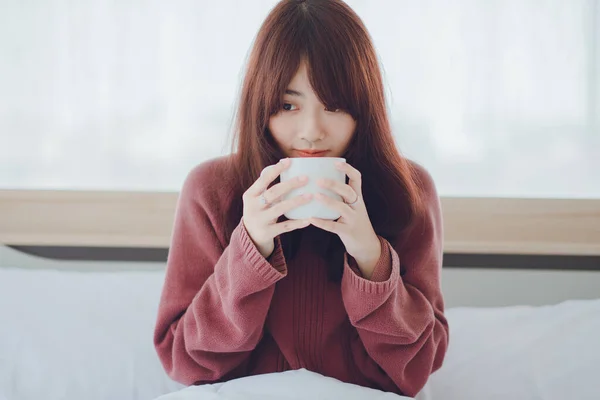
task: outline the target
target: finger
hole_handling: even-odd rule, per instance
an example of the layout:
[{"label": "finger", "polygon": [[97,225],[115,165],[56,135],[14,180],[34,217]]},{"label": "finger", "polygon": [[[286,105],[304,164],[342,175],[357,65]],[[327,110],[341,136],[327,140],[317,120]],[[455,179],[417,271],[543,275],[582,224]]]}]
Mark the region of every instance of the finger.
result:
[{"label": "finger", "polygon": [[343,226],[341,223],[330,220],[326,220],[317,218],[309,218],[309,223],[315,226],[326,231],[339,235],[343,230]]},{"label": "finger", "polygon": [[271,225],[269,228],[273,237],[275,237],[284,233],[303,228],[309,225],[310,223],[308,219],[304,219],[302,220],[289,220]]},{"label": "finger", "polygon": [[349,205],[341,201],[336,200],[329,197],[323,194],[319,193],[315,195],[316,199],[324,204],[331,209],[339,212],[341,216],[347,219],[351,217],[354,210],[351,209]]},{"label": "finger", "polygon": [[335,165],[338,169],[346,173],[349,178],[349,184],[359,196],[362,192],[362,177],[360,171],[359,171],[346,162],[339,162]]},{"label": "finger", "polygon": [[352,203],[357,199],[357,195],[353,188],[347,184],[336,181],[329,179],[321,179],[317,182],[320,187],[328,189],[334,192],[342,197],[346,203]]},{"label": "finger", "polygon": [[276,164],[268,166],[262,171],[260,176],[250,187],[247,191],[248,194],[255,197],[260,196],[268,187],[285,169],[289,167],[290,163],[289,157],[282,160]]},{"label": "finger", "polygon": [[311,201],[313,196],[309,193],[307,193],[281,202],[276,204],[267,210],[265,215],[267,220],[271,220],[276,219],[287,212],[297,207],[307,203]]},{"label": "finger", "polygon": [[270,203],[273,203],[295,188],[301,187],[307,184],[308,180],[308,176],[301,176],[285,182],[279,183],[268,189],[264,194],[265,199]]}]

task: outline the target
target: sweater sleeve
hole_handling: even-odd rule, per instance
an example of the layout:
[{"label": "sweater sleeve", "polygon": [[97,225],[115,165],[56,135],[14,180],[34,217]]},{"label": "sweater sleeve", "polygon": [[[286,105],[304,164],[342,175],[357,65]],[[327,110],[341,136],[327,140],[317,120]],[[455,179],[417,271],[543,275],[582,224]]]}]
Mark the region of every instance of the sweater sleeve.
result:
[{"label": "sweater sleeve", "polygon": [[443,248],[441,214],[439,200],[431,178],[426,172],[422,175],[425,212],[417,218],[405,235],[393,244],[380,237],[382,245],[382,255],[371,280],[367,280],[354,272],[347,256],[342,281],[342,296],[351,324],[356,328],[357,334],[353,339],[351,346],[357,368],[366,379],[377,382],[381,387],[414,397],[424,386],[431,374],[441,367],[447,349],[449,334],[447,321],[444,315],[444,305],[441,290],[441,271]]},{"label": "sweater sleeve", "polygon": [[218,207],[206,192],[203,173],[195,171],[188,176],[181,192],[177,207],[164,284],[160,301],[154,335],[154,344],[159,357],[170,378],[187,385],[217,381],[244,363],[262,338],[264,325],[276,282],[288,274],[280,240],[276,241],[275,251],[267,260],[261,255],[246,231],[242,222],[236,227],[227,246],[222,244],[212,222],[210,210]]}]

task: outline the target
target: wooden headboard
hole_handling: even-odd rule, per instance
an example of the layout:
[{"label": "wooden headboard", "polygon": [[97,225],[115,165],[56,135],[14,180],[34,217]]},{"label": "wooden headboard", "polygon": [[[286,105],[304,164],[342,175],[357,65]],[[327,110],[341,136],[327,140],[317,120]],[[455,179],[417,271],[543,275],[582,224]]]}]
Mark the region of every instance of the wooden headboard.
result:
[{"label": "wooden headboard", "polygon": [[[8,245],[168,248],[177,198],[177,193],[14,190],[0,190],[0,243]],[[570,200],[548,199],[472,198],[443,197],[441,201],[443,210],[445,253],[478,254],[594,255],[600,257],[600,199],[576,199]]]}]

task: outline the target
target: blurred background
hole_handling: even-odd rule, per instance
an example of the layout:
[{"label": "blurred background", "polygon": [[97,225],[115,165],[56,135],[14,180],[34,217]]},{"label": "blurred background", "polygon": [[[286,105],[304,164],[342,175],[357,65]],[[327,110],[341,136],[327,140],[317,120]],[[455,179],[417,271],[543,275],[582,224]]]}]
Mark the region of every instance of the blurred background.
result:
[{"label": "blurred background", "polygon": [[[162,191],[178,191],[188,170],[202,161],[229,152],[229,138],[245,61],[257,30],[276,0],[165,1],[41,0],[35,1],[3,0],[0,23],[0,189],[48,189]],[[371,32],[384,72],[391,119],[399,149],[408,157],[422,163],[432,174],[442,196],[491,197],[600,198],[600,0],[393,0],[348,0]]]},{"label": "blurred background", "polygon": [[[188,172],[197,164],[229,152],[234,114],[247,56],[261,23],[278,0],[0,0],[0,400],[148,400],[181,387],[166,376],[151,339],[163,283],[177,194]],[[443,294],[452,334],[445,367],[432,377],[419,399],[600,399],[596,369],[600,361],[600,309],[600,0],[346,0],[364,21],[371,34],[380,59],[396,144],[404,155],[424,165],[433,176],[442,199],[444,223]],[[115,191],[144,193],[101,193],[85,191]]]}]

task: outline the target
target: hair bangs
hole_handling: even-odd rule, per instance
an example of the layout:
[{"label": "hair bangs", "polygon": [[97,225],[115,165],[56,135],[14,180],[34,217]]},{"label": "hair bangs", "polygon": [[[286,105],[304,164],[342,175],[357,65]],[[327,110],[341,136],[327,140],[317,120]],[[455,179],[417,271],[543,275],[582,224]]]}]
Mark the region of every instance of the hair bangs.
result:
[{"label": "hair bangs", "polygon": [[306,62],[310,83],[319,99],[327,109],[334,110],[339,109],[349,113],[356,120],[368,113],[368,77],[363,76],[366,72],[361,67],[364,55],[367,51],[361,43],[352,43],[357,40],[348,36],[348,30],[353,30],[360,35],[361,31],[340,16],[349,10],[343,3],[329,3],[329,6],[339,7],[339,15],[327,11],[323,3],[304,3],[300,6],[294,6],[291,2],[280,4],[281,8],[277,25],[268,20],[264,23],[270,26],[270,35],[261,40],[264,49],[260,52],[262,75],[267,81],[258,86],[264,91],[265,114],[272,115],[280,111],[283,97],[288,85],[300,67],[301,62]]}]

